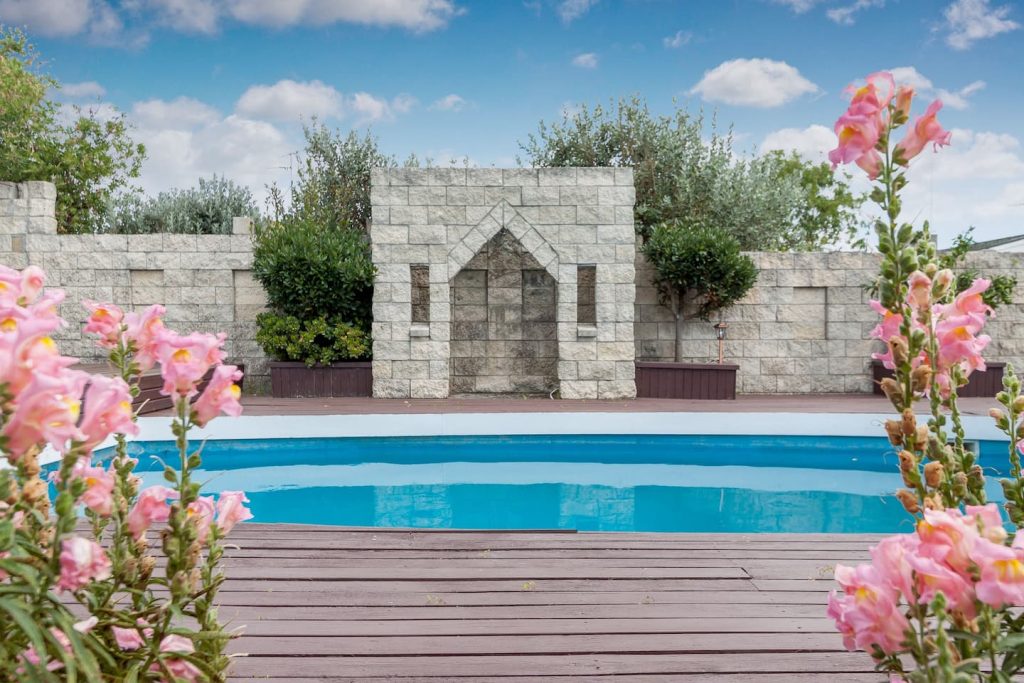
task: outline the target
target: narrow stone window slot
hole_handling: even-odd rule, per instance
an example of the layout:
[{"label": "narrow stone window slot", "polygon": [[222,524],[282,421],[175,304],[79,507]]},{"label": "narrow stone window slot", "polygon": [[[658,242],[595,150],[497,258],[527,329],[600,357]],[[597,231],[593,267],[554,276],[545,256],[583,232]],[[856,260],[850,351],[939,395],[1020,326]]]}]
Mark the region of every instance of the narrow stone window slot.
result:
[{"label": "narrow stone window slot", "polygon": [[587,264],[577,266],[577,328],[579,336],[596,336],[596,265]]},{"label": "narrow stone window slot", "polygon": [[430,324],[430,294],[429,265],[410,265],[411,296],[411,323],[416,324]]}]

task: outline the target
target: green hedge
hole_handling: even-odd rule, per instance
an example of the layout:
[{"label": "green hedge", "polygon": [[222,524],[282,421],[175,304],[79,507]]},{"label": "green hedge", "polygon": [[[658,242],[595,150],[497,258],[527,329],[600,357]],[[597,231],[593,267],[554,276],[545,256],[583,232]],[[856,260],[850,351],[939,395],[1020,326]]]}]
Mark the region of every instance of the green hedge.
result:
[{"label": "green hedge", "polygon": [[365,360],[371,358],[371,344],[369,334],[355,326],[336,319],[332,320],[322,317],[302,321],[296,317],[267,312],[258,316],[257,342],[274,360],[302,362],[309,366],[348,360]]}]

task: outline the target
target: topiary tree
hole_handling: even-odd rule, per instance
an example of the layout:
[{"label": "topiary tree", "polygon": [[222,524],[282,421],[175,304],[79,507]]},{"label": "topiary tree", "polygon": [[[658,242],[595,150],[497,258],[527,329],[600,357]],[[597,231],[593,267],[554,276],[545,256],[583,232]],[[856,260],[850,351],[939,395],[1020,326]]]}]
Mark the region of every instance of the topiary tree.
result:
[{"label": "topiary tree", "polygon": [[723,230],[699,224],[691,224],[681,221],[669,221],[654,226],[642,249],[648,261],[656,270],[655,280],[662,303],[672,311],[676,321],[676,338],[675,361],[682,361],[682,331],[685,320],[695,318],[707,321],[713,314],[729,307],[743,297],[755,283],[759,273],[752,260],[741,252],[739,242]]}]

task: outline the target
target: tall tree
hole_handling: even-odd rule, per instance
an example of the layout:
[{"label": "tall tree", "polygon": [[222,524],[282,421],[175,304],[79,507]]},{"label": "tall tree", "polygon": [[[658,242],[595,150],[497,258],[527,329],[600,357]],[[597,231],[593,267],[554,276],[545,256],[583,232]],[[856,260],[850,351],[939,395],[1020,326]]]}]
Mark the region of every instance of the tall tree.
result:
[{"label": "tall tree", "polygon": [[48,180],[57,186],[57,227],[64,232],[78,233],[95,231],[101,223],[108,201],[115,191],[127,187],[132,179],[137,178],[145,153],[144,147],[130,139],[128,122],[122,114],[100,116],[96,110],[61,107],[51,96],[60,86],[54,78],[42,71],[39,54],[21,31],[0,26],[0,178],[7,181]]}]

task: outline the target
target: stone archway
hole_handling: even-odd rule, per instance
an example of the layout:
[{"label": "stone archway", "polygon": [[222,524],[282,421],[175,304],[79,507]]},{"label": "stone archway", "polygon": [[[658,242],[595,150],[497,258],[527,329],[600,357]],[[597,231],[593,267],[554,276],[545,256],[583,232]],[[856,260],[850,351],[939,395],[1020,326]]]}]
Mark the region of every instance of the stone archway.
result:
[{"label": "stone archway", "polygon": [[452,323],[451,327],[450,390],[452,394],[475,393],[507,393],[546,394],[558,387],[558,349],[556,315],[557,284],[552,276],[506,227],[494,234],[451,280]]}]

